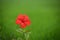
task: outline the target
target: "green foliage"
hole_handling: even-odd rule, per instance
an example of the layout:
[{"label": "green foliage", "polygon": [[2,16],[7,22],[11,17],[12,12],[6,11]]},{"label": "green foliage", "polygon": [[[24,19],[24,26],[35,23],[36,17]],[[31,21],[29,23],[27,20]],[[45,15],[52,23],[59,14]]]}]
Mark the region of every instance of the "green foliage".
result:
[{"label": "green foliage", "polygon": [[15,39],[19,40],[20,37],[22,37],[20,33],[19,33],[15,31],[19,28],[15,23],[16,18],[18,14],[23,13],[21,14],[26,14],[30,17],[31,21],[31,25],[30,26],[26,28],[26,30],[30,28],[32,28],[30,38],[30,40],[60,40],[59,36],[60,38],[60,15],[58,9],[58,0],[1,0],[0,3],[1,3],[1,7],[0,20],[0,40],[15,40]]}]

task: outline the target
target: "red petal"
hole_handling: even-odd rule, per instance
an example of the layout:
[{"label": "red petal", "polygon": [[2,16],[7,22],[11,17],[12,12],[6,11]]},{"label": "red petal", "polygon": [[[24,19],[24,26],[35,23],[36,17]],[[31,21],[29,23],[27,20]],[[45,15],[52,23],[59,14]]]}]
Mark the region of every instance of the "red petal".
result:
[{"label": "red petal", "polygon": [[25,18],[24,21],[24,22],[29,20]]},{"label": "red petal", "polygon": [[16,20],[16,24],[21,24],[22,22],[20,20]]},{"label": "red petal", "polygon": [[19,16],[18,14],[18,19],[19,19],[23,20],[24,18],[24,17],[21,13]]},{"label": "red petal", "polygon": [[30,21],[26,21],[25,24],[30,25]]},{"label": "red petal", "polygon": [[21,28],[26,28],[26,24],[22,23],[21,24]]},{"label": "red petal", "polygon": [[26,28],[27,25],[30,25],[30,21],[28,16],[24,14],[19,14],[17,18],[16,23],[17,24],[21,25],[21,28]]}]

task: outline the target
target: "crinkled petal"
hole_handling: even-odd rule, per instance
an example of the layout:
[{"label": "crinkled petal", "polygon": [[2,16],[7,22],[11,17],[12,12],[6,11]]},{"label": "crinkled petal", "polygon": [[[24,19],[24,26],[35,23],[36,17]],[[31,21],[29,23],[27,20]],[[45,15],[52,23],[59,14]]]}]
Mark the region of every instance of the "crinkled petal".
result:
[{"label": "crinkled petal", "polygon": [[16,24],[21,24],[22,22],[20,20],[16,20]]},{"label": "crinkled petal", "polygon": [[16,21],[16,24],[19,24],[21,28],[26,28],[27,25],[30,25],[30,21],[28,16],[24,14],[19,14]]},{"label": "crinkled petal", "polygon": [[27,21],[23,23],[27,24],[25,25],[30,25],[30,21]]},{"label": "crinkled petal", "polygon": [[22,23],[21,24],[21,28],[26,28],[26,24]]},{"label": "crinkled petal", "polygon": [[18,14],[18,19],[23,20],[24,18],[24,17],[21,13],[19,16]]}]

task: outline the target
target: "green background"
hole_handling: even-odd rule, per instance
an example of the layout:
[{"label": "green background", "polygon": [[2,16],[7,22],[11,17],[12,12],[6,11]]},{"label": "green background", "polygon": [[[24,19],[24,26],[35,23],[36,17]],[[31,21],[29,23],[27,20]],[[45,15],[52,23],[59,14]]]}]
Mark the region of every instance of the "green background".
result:
[{"label": "green background", "polygon": [[26,14],[30,17],[31,23],[31,25],[26,29],[31,29],[29,28],[33,29],[31,31],[30,40],[60,40],[60,19],[59,6],[59,1],[57,0],[0,0],[0,40],[10,40],[15,39],[19,37],[20,37],[20,33],[16,32],[16,31],[19,27],[15,24],[16,16],[17,18],[18,14]]}]

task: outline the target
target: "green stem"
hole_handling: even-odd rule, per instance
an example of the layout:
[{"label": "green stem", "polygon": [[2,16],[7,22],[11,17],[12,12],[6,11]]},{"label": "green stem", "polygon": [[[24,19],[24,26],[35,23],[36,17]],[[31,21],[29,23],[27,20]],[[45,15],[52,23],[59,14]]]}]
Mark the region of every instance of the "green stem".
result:
[{"label": "green stem", "polygon": [[26,39],[27,40],[29,39],[30,32],[24,34]]},{"label": "green stem", "polygon": [[30,36],[31,32],[26,32],[22,29],[18,29],[20,30],[15,30],[21,33],[23,33],[24,39],[25,40],[29,40],[29,34]]}]

